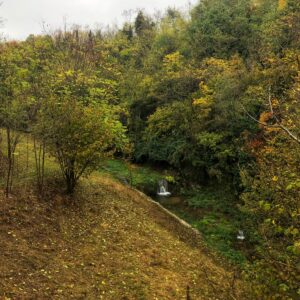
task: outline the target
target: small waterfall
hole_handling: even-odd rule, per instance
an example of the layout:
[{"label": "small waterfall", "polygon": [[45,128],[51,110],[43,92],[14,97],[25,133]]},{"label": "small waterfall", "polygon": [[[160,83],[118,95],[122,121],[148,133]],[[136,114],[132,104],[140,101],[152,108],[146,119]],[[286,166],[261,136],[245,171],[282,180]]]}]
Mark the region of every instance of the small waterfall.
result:
[{"label": "small waterfall", "polygon": [[245,240],[245,236],[243,231],[241,230],[238,231],[237,239],[241,241]]},{"label": "small waterfall", "polygon": [[171,194],[168,190],[168,184],[166,180],[165,179],[158,181],[158,193],[157,191],[158,196],[166,197],[171,195]]}]

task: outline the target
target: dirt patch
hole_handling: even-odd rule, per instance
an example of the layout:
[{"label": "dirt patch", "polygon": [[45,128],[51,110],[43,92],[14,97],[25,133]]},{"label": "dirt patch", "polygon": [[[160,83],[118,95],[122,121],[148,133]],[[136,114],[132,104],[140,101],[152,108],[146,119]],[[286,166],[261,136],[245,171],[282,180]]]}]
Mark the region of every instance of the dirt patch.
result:
[{"label": "dirt patch", "polygon": [[233,273],[225,270],[224,266],[202,246],[201,237],[194,234],[152,203],[143,195],[110,179],[94,176],[84,181],[75,197],[73,205],[66,205],[69,201],[64,201],[63,196],[56,195],[47,202],[40,201],[30,192],[7,199],[0,197],[0,248],[0,298],[9,299],[140,299],[186,299],[187,287],[189,286],[191,299],[245,299],[241,294],[242,284],[238,281],[233,286]]}]

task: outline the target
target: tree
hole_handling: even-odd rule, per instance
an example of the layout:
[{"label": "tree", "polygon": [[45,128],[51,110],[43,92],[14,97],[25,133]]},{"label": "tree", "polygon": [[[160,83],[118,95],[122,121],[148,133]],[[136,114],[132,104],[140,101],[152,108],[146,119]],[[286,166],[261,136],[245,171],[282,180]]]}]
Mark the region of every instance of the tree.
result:
[{"label": "tree", "polygon": [[259,10],[252,4],[255,1],[243,0],[204,0],[194,7],[191,15],[192,19],[188,27],[188,36],[194,57],[201,59],[208,57],[228,58],[234,54],[238,54],[244,58],[249,57],[251,52],[256,52],[257,48],[252,47],[259,45],[259,26],[263,20],[258,14]]},{"label": "tree", "polygon": [[94,170],[105,155],[112,155],[115,151],[124,149],[127,142],[123,125],[118,120],[121,109],[118,105],[117,84],[117,68],[113,68],[112,63],[103,52],[104,48],[97,41],[92,33],[76,30],[72,32],[65,32],[63,36],[57,35],[53,36],[55,47],[55,60],[51,58],[51,67],[48,71],[48,83],[52,93],[41,102],[41,107],[38,113],[37,123],[34,127],[34,135],[42,145],[44,144],[58,161],[67,186],[67,192],[72,193],[80,177]]},{"label": "tree", "polygon": [[6,196],[11,192],[12,184],[13,180],[14,162],[15,151],[20,138],[20,131],[24,131],[28,125],[27,110],[28,106],[27,101],[27,97],[28,85],[26,80],[27,76],[27,70],[23,67],[24,53],[24,48],[16,43],[7,44],[1,45],[0,70],[0,80],[1,84],[0,91],[0,125],[6,130],[7,152],[7,162]]},{"label": "tree", "polygon": [[[32,127],[36,122],[38,112],[41,106],[52,94],[52,87],[51,83],[55,75],[53,66],[55,65],[55,59],[58,55],[55,51],[54,42],[50,36],[43,36],[41,37],[29,36],[23,46],[26,52],[26,58],[24,64],[28,70],[28,76],[27,80],[29,85],[30,105],[27,112],[28,116],[28,132],[32,132]],[[45,143],[43,139],[38,141],[35,135],[33,134],[34,153],[35,161],[37,183],[37,187],[41,195],[42,194],[44,182],[45,166]]]},{"label": "tree", "polygon": [[68,193],[73,193],[75,186],[82,175],[85,175],[98,168],[101,160],[105,157],[113,155],[117,151],[125,151],[128,145],[128,141],[125,134],[125,129],[118,120],[118,116],[115,109],[104,104],[92,105],[87,106],[73,99],[63,99],[63,101],[59,101],[52,99],[44,103],[38,118],[38,122],[35,129],[36,135],[45,141],[46,146],[59,163],[64,178],[66,183]]},{"label": "tree", "polygon": [[146,16],[141,9],[138,13],[134,23],[135,33],[139,36],[140,36],[147,31],[151,31],[155,25],[154,23],[149,16]]},{"label": "tree", "polygon": [[[299,93],[300,87],[299,70],[299,50],[292,48],[287,49],[286,45],[278,54],[271,53],[268,58],[269,62],[263,73],[265,77],[260,83],[260,88],[264,91],[258,115],[251,114],[246,110],[248,117],[257,123],[260,129],[256,136],[249,140],[245,147],[255,158],[255,163],[243,169],[242,174],[244,189],[241,198],[245,204],[240,208],[249,216],[248,225],[251,230],[250,237],[255,243],[255,258],[253,264],[248,267],[247,272],[255,294],[259,298],[265,297],[275,299],[298,299],[300,294],[299,285],[299,265],[300,245],[299,222],[300,160],[299,156],[300,136],[300,127],[299,116],[300,110]],[[252,103],[257,100],[252,92]]]},{"label": "tree", "polygon": [[249,149],[256,158],[256,162],[253,168],[255,174],[253,175],[250,167],[244,169],[242,178],[245,189],[240,198],[245,202],[241,209],[249,217],[245,223],[249,229],[248,235],[254,249],[254,262],[248,265],[246,272],[254,294],[257,298],[268,299],[297,299],[300,293],[299,286],[299,258],[300,254],[299,211],[300,184],[299,169],[300,162],[299,155],[299,147],[296,142],[279,129],[269,128],[263,126],[264,138],[258,145],[253,154],[253,143],[249,143]]}]

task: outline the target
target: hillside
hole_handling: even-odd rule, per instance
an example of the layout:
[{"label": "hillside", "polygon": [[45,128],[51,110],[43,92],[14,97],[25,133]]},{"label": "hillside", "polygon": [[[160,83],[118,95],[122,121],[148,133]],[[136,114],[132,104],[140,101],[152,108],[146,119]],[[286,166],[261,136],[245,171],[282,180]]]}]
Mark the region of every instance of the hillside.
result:
[{"label": "hillside", "polygon": [[0,299],[153,299],[186,299],[188,285],[191,299],[243,299],[240,293],[240,283],[235,282],[233,274],[224,270],[221,264],[201,246],[201,238],[190,229],[186,228],[140,193],[102,176],[95,175],[81,183],[80,193],[76,194],[73,201],[63,195],[47,194],[47,200],[39,200],[29,191],[22,191],[22,195],[11,196],[8,200],[1,196],[0,227]]}]

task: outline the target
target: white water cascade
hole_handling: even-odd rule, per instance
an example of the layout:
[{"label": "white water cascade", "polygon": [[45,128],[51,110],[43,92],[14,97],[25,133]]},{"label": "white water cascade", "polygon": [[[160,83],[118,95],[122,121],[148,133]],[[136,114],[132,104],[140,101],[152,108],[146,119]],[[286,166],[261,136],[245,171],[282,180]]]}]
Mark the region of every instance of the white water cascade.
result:
[{"label": "white water cascade", "polygon": [[171,194],[168,190],[168,184],[166,180],[160,180],[158,183],[158,193],[157,191],[158,196],[166,197],[171,195]]},{"label": "white water cascade", "polygon": [[243,231],[241,230],[238,231],[237,239],[240,241],[241,241],[245,240],[245,236]]}]

